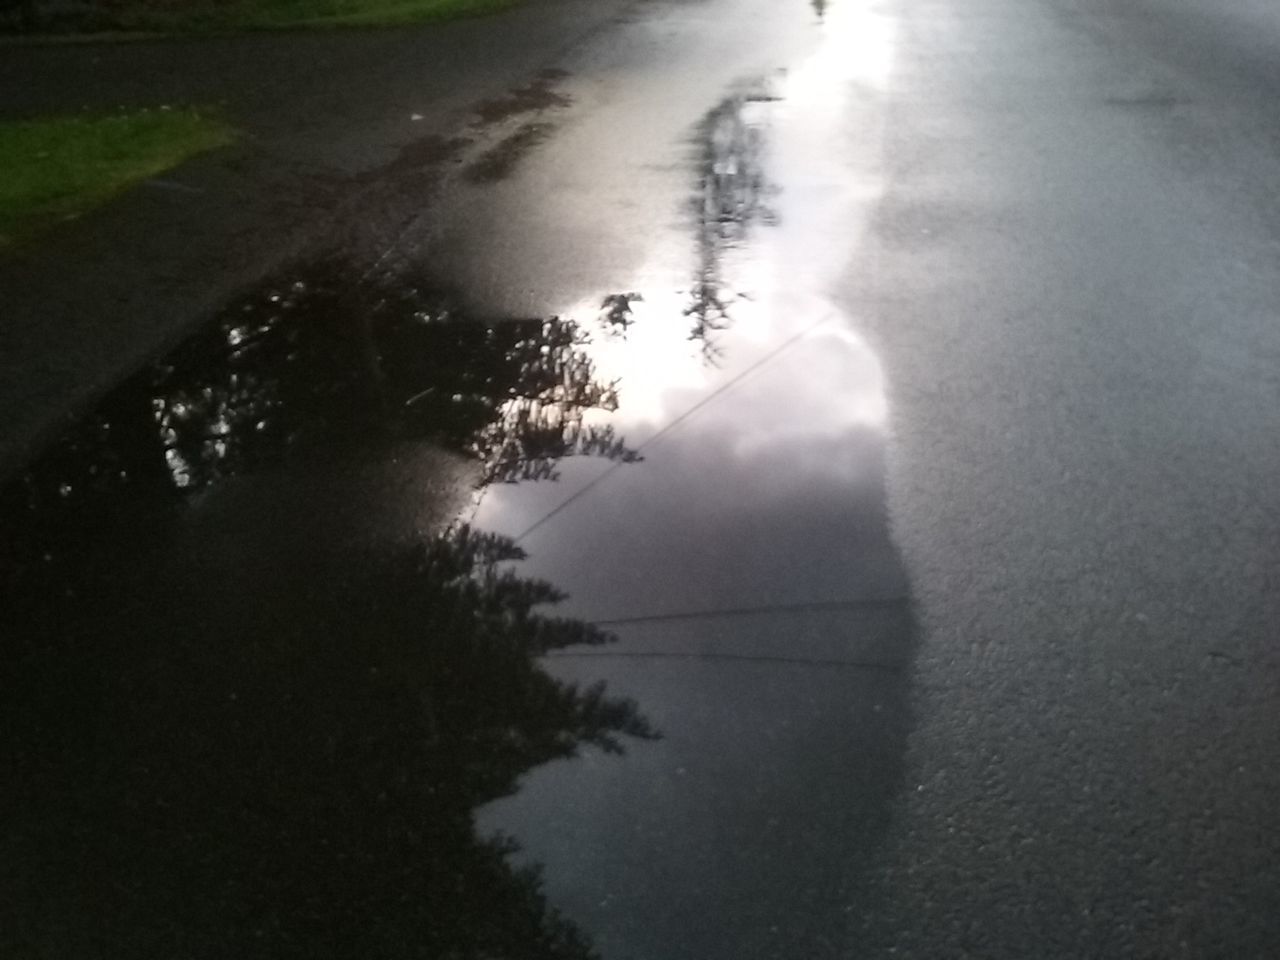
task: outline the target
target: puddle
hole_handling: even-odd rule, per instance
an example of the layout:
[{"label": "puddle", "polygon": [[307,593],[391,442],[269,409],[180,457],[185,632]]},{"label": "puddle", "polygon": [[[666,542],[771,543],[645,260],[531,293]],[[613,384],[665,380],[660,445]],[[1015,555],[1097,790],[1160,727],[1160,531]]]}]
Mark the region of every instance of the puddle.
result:
[{"label": "puddle", "polygon": [[833,134],[886,79],[892,39],[884,22],[858,4],[824,10],[829,40],[794,70],[738,86],[697,125],[691,152],[698,172],[686,213],[691,256],[681,284],[646,285],[645,278],[671,275],[662,264],[640,267],[628,297],[612,301],[620,334],[590,346],[596,370],[618,386],[618,410],[587,412],[587,423],[608,422],[641,458],[625,466],[580,460],[565,463],[557,486],[489,487],[474,514],[476,524],[511,536],[529,551],[528,570],[567,588],[566,611],[614,630],[620,640],[604,649],[562,651],[548,661],[557,676],[579,682],[600,681],[637,701],[665,734],[661,742],[638,744],[619,765],[587,758],[532,770],[520,792],[480,811],[480,828],[517,836],[525,849],[519,861],[541,864],[549,898],[587,931],[604,957],[722,958],[847,956],[855,917],[875,912],[874,868],[880,837],[902,780],[901,759],[911,722],[908,676],[915,634],[909,586],[890,530],[884,485],[889,408],[882,364],[830,293],[844,272],[879,188],[873,149],[833,152]]},{"label": "puddle", "polygon": [[[869,909],[864,879],[901,777],[914,627],[909,585],[890,532],[883,478],[889,416],[884,370],[828,290],[845,265],[869,187],[822,146],[848,103],[839,83],[877,83],[875,58],[851,65],[829,44],[793,72],[738,86],[693,129],[681,277],[644,268],[550,316],[481,322],[462,313],[405,254],[368,264],[331,257],[300,265],[231,306],[200,335],[128,380],[0,495],[7,678],[3,710],[20,787],[7,805],[4,918],[25,950],[90,956],[102,944],[163,944],[165,953],[277,956],[284,952],[446,956],[737,958],[843,956],[850,910]],[[832,37],[876,38],[838,6],[823,11]],[[495,112],[495,122],[556,104],[534,88]]]}]

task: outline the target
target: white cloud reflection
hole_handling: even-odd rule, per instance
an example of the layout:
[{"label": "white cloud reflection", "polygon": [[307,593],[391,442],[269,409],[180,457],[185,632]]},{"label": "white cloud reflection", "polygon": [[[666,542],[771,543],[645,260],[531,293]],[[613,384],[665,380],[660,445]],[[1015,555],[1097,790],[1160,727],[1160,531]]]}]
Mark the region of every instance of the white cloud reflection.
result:
[{"label": "white cloud reflection", "polygon": [[[691,339],[692,276],[671,277],[672,251],[656,236],[653,263],[634,280],[630,322],[623,337],[596,334],[588,348],[600,380],[618,382],[620,406],[616,412],[590,411],[588,423],[611,426],[635,448],[700,404],[706,405],[643,453],[649,463],[661,462],[663,446],[676,437],[685,453],[703,437],[722,471],[736,462],[743,474],[777,471],[780,451],[797,475],[847,481],[867,472],[865,435],[883,433],[888,414],[882,365],[830,295],[848,265],[882,186],[879,167],[882,110],[867,98],[888,84],[895,46],[892,23],[867,3],[845,0],[829,7],[820,43],[807,59],[772,83],[729,99],[711,118],[735,109],[730,130],[704,129],[702,186],[726,184],[726,203],[699,202],[703,223],[677,241],[690,246],[690,257],[724,294],[726,329],[710,331],[715,363],[708,363],[704,344]],[[515,486],[491,490],[477,520],[521,529],[535,514],[608,466],[565,464],[563,489],[554,494]],[[570,306],[562,315],[589,322],[601,310],[598,296]],[[715,220],[742,208],[750,220],[725,228]],[[749,187],[760,192],[744,205],[735,192]],[[735,478],[720,476],[716,483],[732,489]],[[833,136],[854,129],[858,136]]]}]

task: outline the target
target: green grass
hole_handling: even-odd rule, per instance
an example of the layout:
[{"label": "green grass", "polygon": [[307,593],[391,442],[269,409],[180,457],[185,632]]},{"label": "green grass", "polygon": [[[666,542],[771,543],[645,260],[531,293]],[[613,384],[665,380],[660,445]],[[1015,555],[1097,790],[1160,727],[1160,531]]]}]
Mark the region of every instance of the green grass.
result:
[{"label": "green grass", "polygon": [[129,32],[184,34],[266,29],[382,26],[447,20],[487,14],[507,9],[518,4],[522,0],[244,0],[196,2],[177,7],[145,0],[124,0],[111,14],[112,26]]},{"label": "green grass", "polygon": [[0,246],[27,238],[58,222],[75,217],[104,202],[135,183],[160,174],[192,156],[230,143],[235,138],[232,129],[223,121],[191,109],[159,109],[107,115],[0,122]]},{"label": "green grass", "polygon": [[[12,13],[0,19],[0,37],[71,41],[145,39],[160,35],[222,34],[242,31],[305,28],[390,26],[482,16],[515,7],[523,0],[180,0],[101,0],[70,10],[38,12],[35,21],[21,24]],[[5,0],[0,0],[2,14]]]},{"label": "green grass", "polygon": [[491,13],[514,6],[520,0],[264,0],[247,4],[243,23],[247,26],[268,27],[307,26],[365,26],[392,25],[450,19]]}]

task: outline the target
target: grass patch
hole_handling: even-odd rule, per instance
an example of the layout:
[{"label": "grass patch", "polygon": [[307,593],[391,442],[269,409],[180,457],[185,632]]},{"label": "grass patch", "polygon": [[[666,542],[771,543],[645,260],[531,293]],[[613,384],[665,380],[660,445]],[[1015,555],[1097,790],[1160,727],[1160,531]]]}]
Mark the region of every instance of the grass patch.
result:
[{"label": "grass patch", "polygon": [[92,0],[84,4],[42,14],[39,10],[26,23],[10,22],[0,32],[71,34],[87,37],[124,33],[140,35],[225,33],[247,30],[302,28],[387,26],[465,18],[498,12],[516,6],[523,0],[187,0],[181,3],[168,0]]},{"label": "grass patch", "polygon": [[486,14],[514,7],[520,0],[263,0],[243,4],[242,17],[236,25],[264,28],[275,28],[295,26],[374,26],[436,21]]},{"label": "grass patch", "polygon": [[232,129],[223,121],[191,109],[137,111],[110,115],[0,122],[0,246],[26,238],[59,221],[75,217],[104,202],[131,185],[164,172],[192,156],[230,143],[235,138]]}]

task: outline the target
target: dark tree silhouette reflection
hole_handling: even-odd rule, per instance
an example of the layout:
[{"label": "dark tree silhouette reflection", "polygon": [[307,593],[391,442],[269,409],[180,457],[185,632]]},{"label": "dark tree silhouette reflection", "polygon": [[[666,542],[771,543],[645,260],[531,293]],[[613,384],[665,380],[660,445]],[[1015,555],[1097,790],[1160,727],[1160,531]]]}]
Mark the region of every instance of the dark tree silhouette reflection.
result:
[{"label": "dark tree silhouette reflection", "polygon": [[[370,280],[351,267],[329,263],[302,270],[235,305],[196,337],[116,390],[0,496],[0,583],[10,592],[0,611],[5,676],[0,701],[9,763],[0,844],[0,953],[25,957],[447,958],[461,960],[585,960],[596,955],[579,932],[545,902],[536,870],[512,867],[510,841],[476,836],[474,810],[514,790],[524,772],[587,747],[620,752],[625,739],[656,736],[632,702],[554,679],[538,659],[551,650],[613,639],[590,624],[549,613],[564,596],[551,584],[519,576],[522,551],[511,541],[461,526],[418,546],[339,547],[302,543],[297,561],[252,560],[252,574],[228,563],[234,548],[194,559],[177,532],[192,495],[236,475],[250,478],[295,455],[305,464],[376,448],[378,440],[426,440],[478,458],[486,483],[551,478],[561,457],[583,455],[636,459],[619,437],[583,425],[584,412],[616,404],[614,387],[597,379],[579,326],[559,319],[480,324],[463,319],[405,279]],[[269,531],[229,542],[270,545]]]},{"label": "dark tree silhouette reflection", "polygon": [[228,347],[221,369],[210,371],[207,344],[193,346],[204,374],[197,383],[169,383],[166,375],[155,385],[168,403],[160,414],[173,468],[180,482],[202,482],[204,474],[236,469],[241,463],[301,440],[322,421],[325,435],[376,428],[437,441],[481,457],[489,480],[509,481],[554,478],[557,459],[582,454],[627,459],[634,456],[613,433],[583,426],[583,413],[590,408],[615,409],[618,399],[613,385],[599,382],[584,348],[588,334],[573,321],[554,318],[482,324],[460,317],[411,278],[400,275],[378,282],[331,263],[322,263],[280,291],[244,303],[242,317],[225,320],[220,331]]},{"label": "dark tree silhouette reflection", "polygon": [[[55,944],[67,955],[129,955],[213,957],[403,957],[577,960],[594,956],[585,941],[543,901],[536,872],[509,866],[510,843],[475,836],[473,809],[514,790],[521,773],[589,745],[620,752],[622,738],[656,735],[632,703],[553,679],[537,665],[538,655],[572,644],[601,644],[612,638],[588,624],[537,612],[562,597],[550,584],[518,577],[510,565],[524,556],[512,542],[462,528],[429,544],[373,561],[343,583],[258,598],[259,611],[212,615],[208,623],[169,636],[172,610],[154,607],[134,615],[130,643],[77,650],[75,658],[44,665],[38,683],[10,693],[4,712],[17,747],[5,871],[23,873],[3,908],[7,929],[28,931],[15,955],[36,957]],[[65,930],[51,934],[48,911],[65,912]]]},{"label": "dark tree silhouette reflection", "polygon": [[615,410],[618,400],[614,384],[599,381],[586,348],[589,332],[570,319],[552,318],[480,323],[457,314],[413,276],[369,277],[353,264],[326,259],[300,268],[246,297],[161,362],[150,365],[114,393],[51,451],[28,479],[32,495],[56,501],[113,486],[152,485],[165,474],[177,490],[195,490],[302,450],[323,455],[325,448],[347,448],[375,437],[429,440],[479,458],[489,483],[555,479],[558,460],[583,455],[630,461],[638,457],[611,428],[586,425],[583,415],[591,409]]}]

